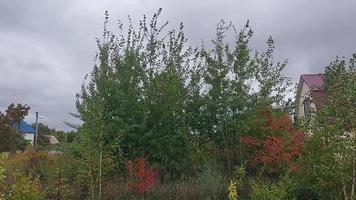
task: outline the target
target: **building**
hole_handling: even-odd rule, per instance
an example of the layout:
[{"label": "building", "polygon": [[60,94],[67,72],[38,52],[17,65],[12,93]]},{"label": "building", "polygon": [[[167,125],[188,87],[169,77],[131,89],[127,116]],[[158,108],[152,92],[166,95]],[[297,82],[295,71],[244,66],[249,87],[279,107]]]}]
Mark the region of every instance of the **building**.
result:
[{"label": "building", "polygon": [[25,122],[24,121],[20,121],[22,122],[12,124],[15,129],[24,135],[24,139],[25,139],[31,143],[32,145],[34,144],[35,136],[35,129],[31,126]]},{"label": "building", "polygon": [[303,118],[310,116],[311,112],[319,110],[323,105],[325,102],[326,94],[325,96],[324,85],[324,75],[322,74],[303,74],[300,78],[296,99],[296,110],[295,115],[296,119]]}]

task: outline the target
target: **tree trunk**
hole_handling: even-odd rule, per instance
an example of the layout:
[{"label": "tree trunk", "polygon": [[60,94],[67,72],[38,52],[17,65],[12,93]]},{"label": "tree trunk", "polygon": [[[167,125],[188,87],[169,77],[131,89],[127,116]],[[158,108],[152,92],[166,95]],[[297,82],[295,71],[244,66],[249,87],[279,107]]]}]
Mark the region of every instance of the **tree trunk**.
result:
[{"label": "tree trunk", "polygon": [[344,184],[343,188],[344,200],[348,200],[348,195],[347,194],[346,187]]},{"label": "tree trunk", "polygon": [[228,145],[227,136],[228,138],[227,133],[227,122],[225,118],[225,132],[223,128],[222,127],[222,132],[224,143],[224,149],[226,153],[227,159],[227,166],[230,178],[231,178],[232,175],[231,170],[230,156],[229,155]]}]

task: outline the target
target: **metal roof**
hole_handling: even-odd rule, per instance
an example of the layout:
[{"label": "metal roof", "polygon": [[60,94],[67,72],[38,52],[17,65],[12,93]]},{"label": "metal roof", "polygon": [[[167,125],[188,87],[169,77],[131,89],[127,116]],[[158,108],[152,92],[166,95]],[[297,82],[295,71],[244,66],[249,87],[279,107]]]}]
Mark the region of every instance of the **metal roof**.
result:
[{"label": "metal roof", "polygon": [[13,128],[17,129],[19,131],[22,133],[31,133],[35,134],[35,129],[31,126],[25,122],[23,121],[19,122],[21,123],[15,123],[13,124]]},{"label": "metal roof", "polygon": [[299,97],[302,87],[303,83],[304,83],[309,87],[311,96],[315,104],[317,110],[319,110],[324,104],[326,100],[326,95],[324,89],[324,74],[302,74],[300,78],[299,84],[298,87],[298,93],[297,98],[300,98],[300,95]]},{"label": "metal roof", "polygon": [[324,75],[322,74],[304,74],[302,75],[301,76],[301,80],[302,78],[311,90],[323,90],[324,82]]}]

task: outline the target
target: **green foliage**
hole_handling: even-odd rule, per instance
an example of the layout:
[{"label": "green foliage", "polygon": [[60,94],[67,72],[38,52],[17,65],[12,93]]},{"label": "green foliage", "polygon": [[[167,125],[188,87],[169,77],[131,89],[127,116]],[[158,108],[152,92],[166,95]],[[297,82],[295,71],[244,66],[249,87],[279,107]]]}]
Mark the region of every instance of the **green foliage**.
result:
[{"label": "green foliage", "polygon": [[203,169],[203,171],[198,175],[197,179],[197,183],[196,183],[199,187],[204,196],[204,199],[217,199],[221,198],[221,192],[226,193],[226,179],[217,169],[212,166],[207,164]]},{"label": "green foliage", "polygon": [[[82,193],[76,194],[82,198],[96,199],[99,195],[100,179],[104,179],[108,177],[112,178],[112,174],[115,173],[113,160],[108,154],[104,154],[101,158],[102,159],[101,164],[100,161],[100,153],[99,149],[93,149],[92,146],[98,147],[97,144],[93,144],[92,135],[88,135],[89,133],[84,132],[80,132],[78,137],[76,143],[72,144],[65,148],[64,152],[68,157],[69,161],[64,169],[68,177],[72,180],[72,184],[75,183],[75,186],[83,189]],[[100,164],[102,165],[102,173],[100,177]]]},{"label": "green foliage", "polygon": [[17,131],[16,130],[13,126],[18,126],[19,124],[24,118],[27,115],[30,108],[26,105],[17,104],[16,106],[12,102],[7,108],[4,114],[0,112],[0,138],[2,138],[0,141],[0,152],[13,152],[17,150],[24,150],[25,147],[28,141],[24,140],[23,135]]},{"label": "green foliage", "polygon": [[[57,130],[53,129],[50,128],[46,125],[42,123],[38,123],[38,141],[37,139],[38,144],[37,144],[36,148],[44,149],[48,149],[50,146],[50,142],[48,137],[49,135],[53,135],[56,131]],[[32,124],[32,127],[35,128],[36,128],[36,124]]]},{"label": "green foliage", "polygon": [[[5,200],[5,199],[14,200],[38,200],[43,199],[43,195],[40,189],[41,188],[39,176],[28,173],[28,171],[33,171],[26,167],[26,164],[31,164],[23,162],[26,160],[31,158],[26,158],[22,155],[18,155],[13,159],[11,154],[9,157],[2,154],[0,158],[0,199]],[[32,164],[36,162],[35,160],[31,160]],[[11,182],[7,181],[11,179]],[[39,167],[34,167],[37,169]]]},{"label": "green foliage", "polygon": [[[184,83],[185,68],[192,50],[184,45],[186,41],[181,25],[178,32],[170,31],[166,39],[160,39],[163,35],[162,31],[166,24],[159,26],[157,22],[161,9],[153,17],[148,26],[145,16],[140,23],[138,30],[134,30],[130,20],[127,34],[115,35],[106,29],[105,25],[103,40],[98,40],[98,46],[99,50],[97,64],[95,65],[88,84],[83,84],[82,90],[78,97],[77,106],[80,117],[84,122],[79,132],[89,137],[88,142],[102,150],[104,155],[110,155],[115,161],[118,168],[122,167],[122,155],[129,159],[141,156],[147,157],[151,163],[161,166],[161,170],[174,174],[178,171],[182,171],[187,165],[183,164],[189,149],[188,127],[184,115],[186,93]],[[107,24],[108,16],[107,16],[105,24]],[[123,30],[122,24],[119,29]]]},{"label": "green foliage", "polygon": [[[140,22],[137,29],[133,27],[130,17],[127,33],[123,33],[124,29],[120,22],[119,28],[120,32],[117,36],[107,28],[108,22],[108,13],[106,17],[103,38],[97,42],[98,46],[97,60],[87,83],[83,84],[77,100],[78,117],[84,121],[79,132],[88,132],[93,146],[103,143],[95,149],[102,149],[103,153],[111,156],[120,168],[123,157],[129,159],[142,156],[147,157],[151,163],[160,166],[162,171],[178,177],[187,171],[190,164],[184,159],[197,150],[190,147],[192,143],[199,142],[198,149],[204,143],[211,139],[226,152],[227,165],[231,174],[231,157],[228,152],[231,143],[237,140],[235,132],[248,132],[240,124],[246,123],[244,119],[248,116],[254,105],[263,103],[280,105],[287,90],[288,80],[282,73],[286,62],[274,64],[273,52],[274,44],[272,38],[268,40],[266,53],[252,55],[249,46],[249,41],[253,33],[248,23],[240,32],[231,24],[226,24],[223,20],[217,25],[216,38],[213,42],[213,48],[209,49],[204,47],[200,50],[189,47],[181,24],[177,30],[166,31],[167,22],[159,26],[158,19],[162,9],[159,9],[148,23],[145,15]],[[225,38],[227,32],[232,30],[235,42],[231,48]],[[254,91],[250,85],[254,82],[258,83],[259,91]]]},{"label": "green foliage", "polygon": [[235,168],[233,175],[233,181],[236,183],[236,187],[241,191],[243,187],[243,185],[246,180],[246,176],[247,176],[246,172],[246,168],[243,164],[242,166],[236,167]]},{"label": "green foliage", "polygon": [[271,200],[282,199],[286,196],[285,191],[278,186],[274,185],[266,184],[255,182],[253,182],[252,185],[252,189],[251,200],[262,200],[260,199]]},{"label": "green foliage", "polygon": [[[286,95],[290,90],[290,79],[282,74],[287,65],[286,61],[275,61],[274,54],[275,44],[272,38],[267,38],[265,52],[254,52],[249,45],[254,33],[248,22],[240,31],[232,24],[221,20],[216,27],[216,36],[210,45],[195,49],[189,46],[181,23],[177,29],[167,30],[167,22],[159,23],[160,8],[149,21],[145,15],[135,27],[130,18],[127,28],[120,21],[117,35],[109,29],[109,15],[105,12],[104,33],[97,41],[97,53],[92,71],[84,80],[76,102],[78,114],[72,114],[84,122],[71,134],[56,131],[39,123],[40,143],[45,150],[49,146],[45,136],[56,134],[63,144],[63,154],[52,155],[44,151],[33,152],[29,147],[24,153],[13,154],[8,158],[0,157],[0,199],[152,199],[226,199],[240,199],[248,196],[253,200],[309,198],[334,199],[355,199],[356,175],[356,137],[355,133],[356,109],[356,54],[348,63],[343,59],[336,59],[326,68],[325,75],[326,105],[305,123],[305,133],[311,133],[306,140],[303,152],[299,159],[301,143],[293,139],[298,133],[287,114],[291,113],[291,102],[286,100]],[[26,144],[21,134],[12,127],[28,114],[29,106],[11,104],[4,113],[0,113],[0,152],[22,150]],[[127,185],[130,172],[125,171],[125,162],[143,156],[159,171],[161,183],[137,196],[136,192]],[[241,145],[244,135],[247,142],[263,150],[252,158],[250,150]],[[145,170],[138,170],[137,177],[151,179],[151,183],[156,183],[156,176],[144,174]],[[242,163],[252,159],[257,165],[247,168]],[[232,180],[226,191],[227,176]],[[232,169],[238,163],[242,164],[238,168]],[[299,160],[299,165],[294,165]]]},{"label": "green foliage", "polygon": [[[348,64],[344,59],[337,59],[326,68],[325,75],[326,105],[306,122],[306,133],[311,133],[306,140],[303,152],[298,159],[300,146],[289,133],[298,133],[288,116],[291,111],[291,102],[286,100],[286,95],[290,90],[290,79],[282,74],[287,65],[286,61],[275,61],[274,54],[275,45],[272,37],[268,38],[265,52],[254,52],[249,45],[254,33],[248,22],[240,31],[232,24],[221,20],[217,25],[215,38],[210,45],[195,49],[189,46],[181,23],[177,29],[167,30],[167,22],[159,23],[160,8],[149,21],[145,15],[135,27],[129,16],[129,25],[125,28],[120,21],[117,35],[109,29],[109,15],[105,12],[104,33],[97,43],[98,50],[92,71],[85,79],[77,96],[76,107],[79,114],[72,114],[82,120],[82,125],[73,133],[58,132],[39,123],[39,132],[41,136],[56,135],[63,144],[63,154],[52,155],[44,151],[33,152],[29,147],[24,153],[13,154],[8,158],[0,157],[0,199],[190,199],[226,199],[240,199],[248,196],[254,200],[309,198],[334,199],[354,199],[356,183],[356,147],[355,123],[356,81],[355,74],[356,54]],[[26,143],[21,134],[11,127],[21,121],[28,114],[29,106],[11,104],[4,114],[0,113],[0,151],[10,151],[23,150]],[[140,197],[128,184],[128,175],[124,163],[138,157],[144,157],[159,171],[161,182],[149,190],[144,189]],[[242,136],[263,150],[255,157],[251,157],[250,150],[241,146]],[[251,158],[258,164],[248,168],[242,164]],[[47,149],[46,137],[40,137],[40,144]],[[146,177],[144,170],[138,170],[138,177]],[[226,191],[228,176],[232,180]],[[238,168],[232,169],[237,163],[241,164]],[[301,165],[294,165],[299,160]]]},{"label": "green foliage", "polygon": [[[72,168],[76,166],[77,163],[62,154],[50,154],[45,151],[32,151],[31,149],[27,149],[24,153],[11,154],[3,163],[4,174],[6,177],[3,187],[0,191],[5,192],[7,199],[12,195],[14,195],[13,191],[13,187],[17,188],[16,192],[17,196],[25,195],[33,196],[40,195],[39,198],[50,199],[75,199],[78,197],[83,197],[82,192],[77,190],[81,185],[77,180]],[[29,189],[27,188],[26,183],[34,188]]]},{"label": "green foliage", "polygon": [[[103,183],[113,177],[125,175],[124,162],[137,157],[145,157],[154,167],[160,171],[161,179],[179,180],[196,174],[200,192],[206,193],[203,198],[221,198],[226,192],[224,175],[232,176],[232,168],[238,161],[242,163],[245,159],[238,144],[240,136],[255,134],[264,135],[262,126],[265,122],[259,122],[258,109],[264,106],[272,106],[274,110],[288,112],[289,108],[284,100],[289,87],[289,79],[282,74],[287,62],[275,62],[273,57],[274,39],[268,38],[266,52],[258,53],[251,53],[249,42],[254,33],[248,23],[240,30],[231,24],[222,20],[217,26],[216,35],[211,48],[204,47],[194,49],[189,46],[181,23],[178,29],[167,30],[167,22],[159,23],[160,8],[149,21],[145,15],[135,27],[130,18],[127,28],[120,21],[117,35],[109,29],[109,15],[105,12],[104,33],[97,41],[98,50],[92,71],[85,79],[80,91],[77,95],[76,107],[78,112],[75,116],[84,121],[64,151],[75,164],[68,167],[73,180],[86,192],[85,198],[102,198]],[[225,174],[204,167],[204,163],[216,162]],[[242,185],[245,174],[238,170],[238,186]],[[233,36],[233,45],[229,41],[228,36]]]},{"label": "green foliage", "polygon": [[5,179],[6,179],[5,172],[5,160],[7,156],[4,154],[0,154],[0,200],[5,200],[5,192],[6,188]]},{"label": "green foliage", "polygon": [[[201,84],[207,89],[202,93],[203,99],[202,113],[198,121],[204,125],[200,132],[205,133],[205,137],[211,137],[214,142],[224,151],[224,160],[228,172],[231,176],[233,163],[236,163],[236,159],[230,154],[234,152],[240,152],[240,162],[244,160],[240,148],[236,144],[241,136],[250,135],[262,135],[263,131],[259,130],[259,124],[254,123],[260,119],[260,116],[256,115],[256,111],[261,107],[266,106],[272,106],[276,110],[280,110],[286,113],[290,111],[285,100],[285,96],[289,89],[289,78],[285,77],[282,72],[286,66],[286,62],[275,62],[273,56],[274,46],[274,42],[272,38],[268,39],[266,52],[252,54],[249,46],[249,42],[254,33],[248,23],[239,32],[231,23],[229,24],[222,20],[217,27],[216,38],[213,42],[213,49],[202,48],[202,56],[203,80]],[[233,32],[234,44],[232,47],[227,39],[228,33],[232,28]]]},{"label": "green foliage", "polygon": [[301,175],[302,183],[310,186],[312,190],[322,198],[334,198],[338,199],[343,198],[347,198],[351,199],[355,198],[354,190],[356,175],[355,171],[356,167],[355,153],[356,145],[355,129],[356,119],[355,112],[356,92],[355,63],[356,55],[354,55],[349,64],[344,60],[337,59],[328,66],[325,71],[325,89],[327,97],[325,104],[321,110],[315,113],[311,120],[307,122],[310,128],[305,131],[311,133],[310,137],[306,141],[304,150],[301,161],[303,169]]},{"label": "green foliage", "polygon": [[39,200],[43,199],[40,189],[39,179],[38,177],[34,177],[30,175],[28,176],[24,174],[17,172],[16,171],[13,175],[14,181],[9,198],[11,200]]},{"label": "green foliage", "polygon": [[251,184],[251,190],[250,199],[253,200],[260,200],[262,199],[267,200],[288,199],[295,199],[289,195],[291,192],[292,181],[288,176],[284,176],[279,181],[275,183],[267,181],[267,182],[253,180]]}]

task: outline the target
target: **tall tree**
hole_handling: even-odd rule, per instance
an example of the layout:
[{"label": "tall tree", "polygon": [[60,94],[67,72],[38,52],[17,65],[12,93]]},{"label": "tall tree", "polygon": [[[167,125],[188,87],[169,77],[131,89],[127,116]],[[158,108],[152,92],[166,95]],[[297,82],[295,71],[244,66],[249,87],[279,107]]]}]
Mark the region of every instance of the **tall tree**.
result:
[{"label": "tall tree", "polygon": [[267,41],[267,50],[261,54],[256,53],[255,58],[257,66],[256,69],[255,77],[258,82],[259,86],[259,90],[257,94],[258,99],[263,103],[267,103],[267,105],[273,105],[280,108],[285,108],[287,102],[285,98],[287,93],[291,91],[291,85],[290,78],[286,77],[283,72],[287,64],[287,60],[280,62],[275,62],[275,57],[274,59],[273,53],[275,48],[274,43],[275,43],[271,36]]},{"label": "tall tree", "polygon": [[[103,39],[98,40],[98,53],[97,60],[88,82],[83,84],[82,90],[78,96],[77,106],[80,118],[84,121],[81,130],[87,139],[82,141],[92,141],[97,150],[111,157],[119,169],[125,159],[133,159],[137,157],[146,157],[151,163],[161,167],[162,171],[177,175],[188,169],[191,150],[211,139],[220,147],[224,149],[229,163],[230,158],[229,153],[231,145],[237,140],[236,133],[241,133],[241,125],[255,103],[251,84],[254,80],[257,65],[256,57],[251,56],[251,51],[248,44],[253,32],[248,24],[239,32],[233,26],[222,21],[217,26],[216,38],[213,42],[213,48],[192,49],[187,43],[182,24],[177,30],[166,31],[167,22],[159,23],[160,8],[148,22],[145,15],[135,29],[129,17],[129,27],[124,28],[123,24],[119,23],[119,35],[114,35],[107,27],[108,16],[105,22]],[[231,48],[224,35],[234,29],[234,44]],[[233,164],[228,164],[230,170]],[[194,145],[197,140],[199,145]]]},{"label": "tall tree", "polygon": [[145,100],[148,112],[146,124],[147,130],[142,140],[147,140],[148,144],[146,151],[151,161],[160,164],[164,170],[172,174],[170,175],[178,174],[186,169],[187,165],[184,166],[184,162],[189,154],[189,143],[190,133],[186,118],[186,107],[187,91],[185,83],[190,59],[193,52],[191,48],[187,47],[186,40],[183,30],[182,23],[178,31],[173,30],[169,32],[167,42],[163,43],[162,60],[162,69],[156,73],[150,82],[145,94]]},{"label": "tall tree", "polygon": [[324,85],[326,93],[326,102],[322,109],[314,114],[311,120],[307,122],[310,125],[306,132],[311,134],[306,140],[301,162],[302,164],[302,175],[304,182],[310,186],[313,190],[323,198],[347,199],[355,199],[356,175],[356,137],[355,133],[356,117],[356,78],[355,73],[356,55],[353,56],[349,63],[343,59],[338,58],[326,67]]},{"label": "tall tree", "polygon": [[227,31],[231,28],[231,23],[226,25],[226,22],[222,20],[217,26],[216,33],[216,38],[213,42],[214,47],[211,51],[204,49],[202,51],[203,58],[205,61],[205,68],[204,79],[206,86],[208,89],[207,93],[205,97],[206,99],[207,119],[209,120],[208,125],[209,134],[213,139],[217,141],[221,140],[222,136],[221,131],[224,120],[226,120],[229,109],[228,100],[230,91],[228,90],[231,83],[231,81],[228,76],[230,71],[231,63],[227,58],[226,54],[230,52],[228,44],[224,40],[225,35]]},{"label": "tall tree", "polygon": [[17,131],[14,127],[20,128],[19,127],[19,126],[21,122],[25,117],[27,115],[30,108],[26,105],[18,104],[16,105],[12,103],[7,108],[4,114],[0,112],[0,137],[2,138],[0,143],[0,151],[8,151],[12,152],[16,150],[23,150],[26,145],[26,141],[24,139],[22,134]]},{"label": "tall tree", "polygon": [[97,60],[88,83],[83,84],[77,103],[78,115],[84,122],[80,129],[87,138],[82,141],[92,141],[92,145],[99,151],[97,156],[101,157],[101,153],[114,159],[117,167],[122,167],[123,158],[130,159],[143,156],[148,158],[151,162],[159,164],[168,172],[177,171],[174,167],[183,159],[185,155],[177,152],[186,152],[188,128],[186,124],[184,109],[186,98],[185,83],[189,61],[192,50],[186,46],[186,39],[183,32],[183,24],[178,31],[172,30],[165,36],[164,29],[167,24],[158,25],[158,18],[161,12],[160,8],[148,24],[145,16],[141,19],[137,30],[133,27],[130,17],[127,33],[123,33],[125,29],[121,23],[119,25],[120,35],[115,35],[107,29],[108,15],[106,17],[103,39],[98,41],[98,53]]}]

